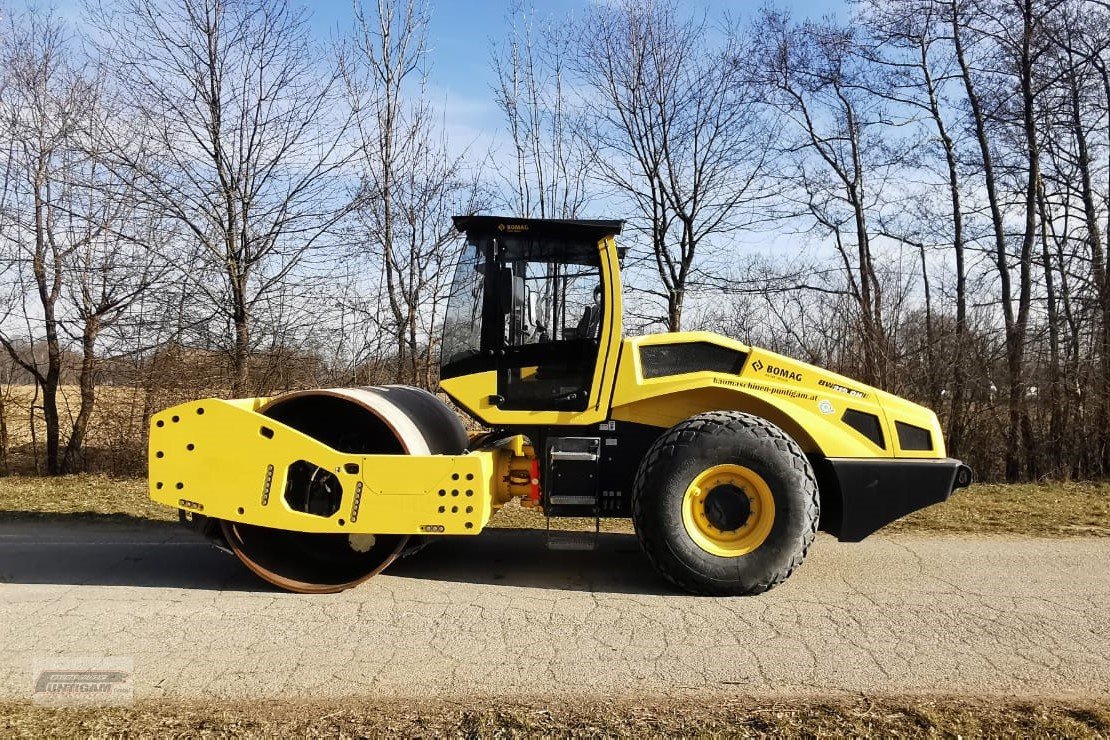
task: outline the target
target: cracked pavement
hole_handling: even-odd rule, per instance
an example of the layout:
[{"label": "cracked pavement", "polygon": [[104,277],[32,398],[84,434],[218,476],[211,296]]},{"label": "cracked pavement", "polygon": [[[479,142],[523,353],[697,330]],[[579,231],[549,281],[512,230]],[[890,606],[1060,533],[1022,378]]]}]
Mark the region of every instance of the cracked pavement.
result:
[{"label": "cracked pavement", "polygon": [[547,551],[543,532],[487,531],[478,537],[439,541],[356,589],[336,595],[310,596],[276,592],[253,577],[239,562],[183,527],[85,522],[0,522],[0,699],[28,697],[33,659],[54,656],[124,656],[134,658],[137,698],[269,698],[545,696],[558,697],[724,692],[750,696],[796,696],[853,693],[1079,698],[1110,698],[1110,539],[1038,539],[878,534],[861,544],[841,544],[822,534],[801,569],[783,585],[757,598],[706,598],[678,594],[658,579],[630,535],[602,535],[595,552]]}]

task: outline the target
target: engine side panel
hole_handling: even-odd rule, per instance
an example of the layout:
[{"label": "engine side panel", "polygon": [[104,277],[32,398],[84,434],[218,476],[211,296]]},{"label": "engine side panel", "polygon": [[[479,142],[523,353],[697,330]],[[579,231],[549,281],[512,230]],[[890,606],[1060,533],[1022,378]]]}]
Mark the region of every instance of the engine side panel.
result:
[{"label": "engine side panel", "polygon": [[[944,458],[944,445],[936,415],[922,407],[831,372],[710,333],[686,332],[626,339],[622,346],[613,395],[611,418],[666,428],[701,411],[728,409],[743,411],[766,418],[794,437],[807,453],[840,458]],[[652,359],[652,348],[670,347],[673,373],[660,372]],[[743,357],[741,369],[733,370],[726,355],[704,352],[704,345],[716,346]],[[690,359],[682,364],[683,349],[688,346]]]},{"label": "engine side panel", "polygon": [[822,369],[711,334],[693,332],[642,337],[623,343],[611,416],[618,425],[633,422],[666,428],[699,412],[724,409],[742,411],[767,419],[791,435],[808,454],[818,479],[821,493],[821,528],[846,541],[857,541],[906,514],[947,499],[954,490],[971,482],[971,472],[957,460],[946,458],[940,426],[934,413],[918,405]]}]

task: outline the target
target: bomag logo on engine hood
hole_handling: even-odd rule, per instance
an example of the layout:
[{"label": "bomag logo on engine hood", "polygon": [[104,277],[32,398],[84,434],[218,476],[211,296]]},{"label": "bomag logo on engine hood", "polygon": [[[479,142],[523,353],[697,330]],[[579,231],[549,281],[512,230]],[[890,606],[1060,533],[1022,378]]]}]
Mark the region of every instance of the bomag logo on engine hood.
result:
[{"label": "bomag logo on engine hood", "polygon": [[801,373],[785,368],[770,364],[765,364],[759,360],[755,360],[750,367],[757,372],[762,371],[766,374],[778,378],[795,382],[802,382],[803,376]]}]

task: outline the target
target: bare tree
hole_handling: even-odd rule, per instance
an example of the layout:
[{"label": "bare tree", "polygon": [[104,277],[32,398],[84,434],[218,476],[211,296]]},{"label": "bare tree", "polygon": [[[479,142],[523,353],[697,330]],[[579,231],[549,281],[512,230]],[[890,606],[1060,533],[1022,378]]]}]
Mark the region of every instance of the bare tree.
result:
[{"label": "bare tree", "polygon": [[[128,317],[139,298],[161,280],[167,268],[150,247],[161,247],[173,231],[141,208],[134,193],[98,162],[102,154],[96,147],[96,139],[92,138],[87,146],[91,159],[86,171],[81,202],[88,219],[84,227],[86,233],[70,256],[65,291],[74,316],[64,326],[66,333],[80,345],[81,359],[77,375],[79,402],[62,456],[61,466],[66,473],[85,469],[85,444],[97,397],[97,388],[103,357],[98,343],[104,333],[117,327]],[[93,122],[92,136],[96,136],[102,126],[112,124],[110,119]]]},{"label": "bare tree", "polygon": [[510,27],[509,38],[493,51],[492,65],[497,76],[495,97],[508,125],[516,165],[512,177],[506,177],[511,192],[512,210],[523,217],[570,218],[580,216],[590,197],[589,182],[590,165],[597,155],[592,137],[574,135],[581,125],[582,109],[571,97],[572,71],[569,61],[574,51],[573,25],[550,17],[538,18],[536,8],[519,0],[513,4],[509,17]]},{"label": "bare tree", "polygon": [[121,130],[113,148],[114,170],[145,198],[148,207],[175,219],[189,238],[166,255],[190,284],[194,301],[206,302],[216,319],[228,327],[232,395],[248,392],[249,358],[258,338],[252,335],[254,312],[267,296],[288,281],[298,281],[347,207],[337,180],[345,160],[341,145],[346,122],[333,105],[337,72],[324,53],[324,45],[312,36],[305,12],[281,0],[189,0],[168,4],[153,0],[122,0],[90,9],[102,32],[101,54],[114,64],[120,89],[136,114],[136,126]]},{"label": "bare tree", "polygon": [[[1096,398],[1097,462],[1103,472],[1110,471],[1110,277],[1106,264],[1107,200],[1110,195],[1110,169],[1106,157],[1110,142],[1106,136],[1110,106],[1110,76],[1106,59],[1110,54],[1110,13],[1093,9],[1082,3],[1065,3],[1054,16],[1048,30],[1055,53],[1047,56],[1053,67],[1051,97],[1042,107],[1053,126],[1045,133],[1045,148],[1049,163],[1045,179],[1054,185],[1057,195],[1045,197],[1045,206],[1050,212],[1055,199],[1066,216],[1074,209],[1082,232],[1081,242],[1087,249],[1083,261],[1090,266],[1088,271],[1076,264],[1074,273],[1088,273],[1098,327],[1095,332],[1094,352],[1098,354],[1098,373],[1086,387]],[[1067,285],[1070,270],[1062,264],[1068,241],[1056,238],[1055,228],[1050,225],[1056,243],[1063,300],[1068,300]],[[1079,351],[1078,340],[1073,341],[1076,359]],[[1054,220],[1046,213],[1042,220]]]},{"label": "bare tree", "polygon": [[[1043,3],[1038,0],[1014,0],[1004,3],[950,0],[948,16],[953,43],[975,134],[994,236],[994,252],[999,280],[1006,339],[1009,420],[1006,457],[1007,479],[1017,480],[1023,450],[1027,465],[1035,465],[1033,430],[1025,406],[1025,354],[1032,300],[1033,252],[1037,237],[1037,193],[1041,177],[1039,135],[1036,113],[1038,89],[1034,71],[1044,43],[1042,22],[1054,3]],[[1016,143],[1018,161],[1006,164],[1002,174],[1012,175],[1013,186],[1018,189],[1023,225],[1016,257],[1011,263],[1001,190],[1002,183],[997,165],[999,145],[995,137]],[[1017,286],[1013,285],[1016,267]]]},{"label": "bare tree", "polygon": [[[425,64],[428,11],[422,0],[379,0],[371,11],[355,3],[356,33],[343,56],[343,74],[359,137],[357,154],[361,183],[356,203],[358,231],[371,256],[380,261],[389,320],[379,322],[395,337],[395,380],[430,385],[436,328],[454,254],[450,247],[456,242],[449,216],[477,210],[477,185],[467,173],[463,154],[452,154],[442,134],[436,130],[434,112],[426,92],[427,70]],[[377,306],[371,306],[370,316],[377,314]]]},{"label": "bare tree", "polygon": [[588,91],[590,121],[586,134],[595,138],[599,148],[596,165],[601,178],[628,200],[639,217],[634,225],[649,241],[648,257],[661,284],[667,312],[662,322],[672,331],[680,330],[687,287],[697,281],[697,257],[714,241],[758,220],[754,208],[764,195],[762,177],[769,149],[755,90],[736,60],[738,33],[726,28],[724,44],[717,44],[706,21],[685,17],[671,0],[626,1],[594,7],[577,33],[579,72]]},{"label": "bare tree", "polygon": [[[935,184],[945,192],[946,209],[935,214],[926,199],[926,208],[913,208],[914,203],[922,203],[921,191],[912,189],[899,207],[894,226],[884,222],[880,231],[886,236],[912,244],[920,250],[925,291],[927,332],[925,350],[929,360],[932,403],[938,404],[945,366],[951,368],[952,386],[948,401],[948,427],[946,437],[950,453],[958,457],[962,447],[967,409],[967,370],[964,354],[968,349],[968,244],[961,168],[959,107],[951,104],[956,73],[945,0],[864,0],[861,15],[873,35],[874,50],[864,49],[890,71],[868,89],[904,108],[903,126],[921,120],[927,129],[916,153],[923,168],[935,167],[943,173]],[[951,248],[955,272],[955,324],[953,336],[943,338],[947,362],[942,366],[937,357],[941,339],[933,331],[926,242],[913,240],[907,229],[918,232],[920,237]]]},{"label": "bare tree", "polygon": [[801,208],[797,215],[808,216],[819,232],[831,237],[842,265],[849,292],[855,300],[862,350],[862,379],[883,385],[888,378],[889,348],[883,313],[883,287],[876,270],[870,215],[883,194],[877,189],[902,155],[885,147],[882,139],[883,101],[868,92],[866,81],[875,71],[861,52],[856,30],[824,21],[795,24],[784,14],[766,11],[757,34],[760,46],[755,56],[763,66],[761,71],[768,102],[784,114],[792,129],[778,142],[790,163],[784,173],[792,185]]},{"label": "bare tree", "polygon": [[[96,377],[100,363],[97,340],[152,282],[151,259],[132,241],[144,218],[136,212],[135,198],[103,167],[100,137],[110,116],[101,82],[94,69],[83,66],[76,58],[63,26],[52,15],[33,11],[10,18],[4,60],[10,76],[1,99],[10,200],[4,200],[5,238],[0,247],[6,255],[5,285],[14,313],[0,325],[0,343],[12,359],[29,373],[41,390],[46,442],[46,471],[53,473],[82,470],[84,445],[96,398]],[[67,349],[74,341],[80,344],[79,397],[77,411],[68,430],[63,430],[61,387]],[[35,348],[39,343],[46,349],[42,362]]]},{"label": "bare tree", "polygon": [[[5,298],[10,312],[0,320],[0,342],[11,358],[32,376],[43,397],[41,403],[46,439],[46,472],[61,473],[59,397],[63,366],[64,285],[71,257],[98,235],[94,216],[82,212],[76,176],[88,163],[80,142],[88,111],[96,105],[95,88],[71,55],[64,28],[52,15],[31,11],[25,15],[11,15],[3,56],[7,79],[0,104],[2,108],[6,185],[2,237]],[[32,350],[40,343],[45,349],[44,359]],[[33,351],[23,353],[20,340]]]}]

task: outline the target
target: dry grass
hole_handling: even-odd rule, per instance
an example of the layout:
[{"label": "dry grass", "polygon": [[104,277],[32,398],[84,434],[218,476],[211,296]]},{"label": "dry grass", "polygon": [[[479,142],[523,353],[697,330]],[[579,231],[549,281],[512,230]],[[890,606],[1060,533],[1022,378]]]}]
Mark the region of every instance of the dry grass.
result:
[{"label": "dry grass", "polygon": [[[962,533],[1049,536],[1110,536],[1110,483],[1043,483],[1039,484],[979,485],[960,491],[946,503],[918,512],[887,527],[886,532]],[[148,500],[144,479],[114,478],[102,475],[77,475],[52,478],[29,476],[0,477],[0,518],[81,517],[127,517],[167,521],[176,519],[176,512]],[[489,524],[492,528],[544,529],[548,524],[541,512],[512,503],[496,513]],[[551,527],[563,530],[593,530],[593,519],[552,519]],[[631,521],[624,519],[601,520],[602,532],[632,532]]]},{"label": "dry grass", "polygon": [[[947,502],[915,513],[887,527],[884,532],[962,533],[1061,537],[1074,536],[1110,536],[1110,483],[1079,482],[1028,484],[981,484],[959,491]],[[542,529],[547,523],[539,511],[510,504],[497,513],[489,526],[511,528]],[[593,519],[552,519],[552,526],[560,529],[593,530]],[[631,521],[623,519],[601,520],[601,531],[632,532]]]},{"label": "dry grass", "polygon": [[594,699],[580,702],[494,699],[396,701],[350,700],[339,702],[254,702],[148,703],[129,708],[93,709],[48,709],[13,703],[0,704],[0,735],[30,737],[60,736],[285,737],[297,736],[388,737],[643,737],[844,737],[961,737],[1098,737],[1110,734],[1110,704],[1105,702],[991,701],[962,698],[924,698],[746,700],[734,697],[700,697],[695,700]]},{"label": "dry grass", "polygon": [[1110,484],[1093,482],[1054,482],[1026,484],[989,484],[975,485],[957,492],[948,502],[922,510],[893,524],[885,531],[904,532],[996,533],[1001,534],[1017,533],[1044,536],[1110,536]]},{"label": "dry grass", "polygon": [[109,518],[177,521],[176,511],[155,503],[149,499],[145,479],[133,478],[113,478],[103,475],[86,474],[59,477],[17,476],[0,477],[0,518],[8,519],[17,518]]}]

